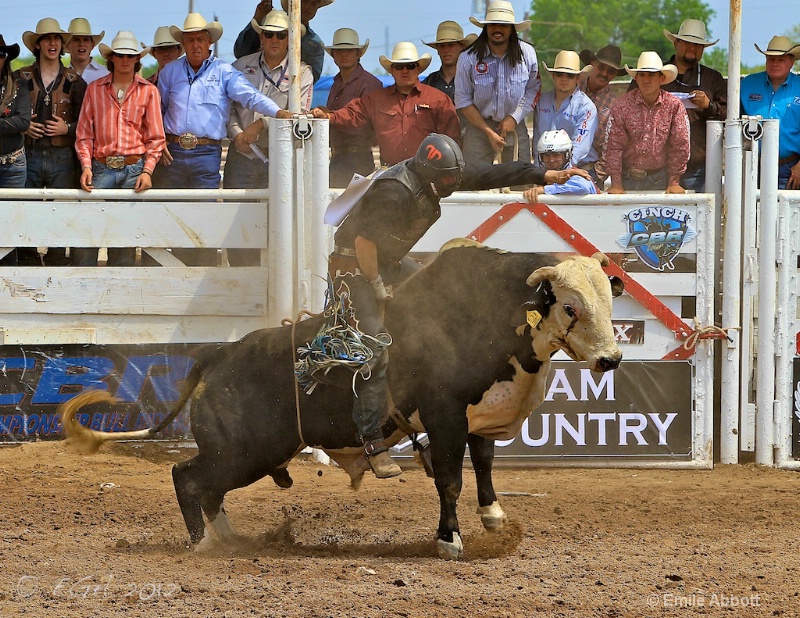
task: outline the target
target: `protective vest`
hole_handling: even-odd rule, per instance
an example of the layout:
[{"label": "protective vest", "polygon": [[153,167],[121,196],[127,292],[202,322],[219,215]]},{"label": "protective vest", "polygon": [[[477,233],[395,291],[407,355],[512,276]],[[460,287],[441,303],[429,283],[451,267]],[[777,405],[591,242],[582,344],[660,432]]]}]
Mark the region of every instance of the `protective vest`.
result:
[{"label": "protective vest", "polygon": [[[37,122],[44,122],[52,118],[60,117],[68,124],[77,122],[80,109],[73,109],[72,89],[74,84],[80,77],[74,69],[65,67],[56,79],[57,83],[49,94],[51,100],[48,106],[51,116],[43,118],[37,118]],[[41,78],[37,64],[19,68],[19,76],[28,82],[33,113],[39,108],[42,93]],[[51,144],[57,147],[72,146],[76,140],[68,134],[50,137]],[[26,144],[35,145],[36,141],[26,137]]]}]

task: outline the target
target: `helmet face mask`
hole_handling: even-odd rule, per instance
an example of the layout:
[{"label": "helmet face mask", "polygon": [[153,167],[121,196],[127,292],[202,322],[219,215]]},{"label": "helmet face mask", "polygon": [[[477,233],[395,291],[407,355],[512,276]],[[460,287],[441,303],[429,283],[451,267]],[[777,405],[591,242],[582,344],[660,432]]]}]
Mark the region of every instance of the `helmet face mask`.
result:
[{"label": "helmet face mask", "polygon": [[413,160],[413,168],[416,173],[433,185],[439,197],[446,197],[453,193],[458,187],[463,176],[464,168],[464,160],[459,146],[453,139],[448,136],[433,133],[427,136],[421,143]]},{"label": "helmet face mask", "polygon": [[573,144],[568,134],[562,129],[559,130],[553,130],[544,132],[538,141],[536,146],[540,164],[544,167],[548,167],[544,162],[543,155],[557,153],[565,153],[566,156],[563,164],[559,169],[565,169],[572,155]]}]

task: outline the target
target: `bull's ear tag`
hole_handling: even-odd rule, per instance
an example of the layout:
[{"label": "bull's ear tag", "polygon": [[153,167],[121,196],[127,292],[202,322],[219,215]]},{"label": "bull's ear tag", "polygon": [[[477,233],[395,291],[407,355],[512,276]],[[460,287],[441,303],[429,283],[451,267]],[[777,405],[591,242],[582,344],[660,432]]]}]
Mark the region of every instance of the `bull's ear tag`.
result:
[{"label": "bull's ear tag", "polygon": [[536,328],[540,322],[542,318],[541,314],[536,310],[526,310],[526,318],[527,322],[532,328]]}]

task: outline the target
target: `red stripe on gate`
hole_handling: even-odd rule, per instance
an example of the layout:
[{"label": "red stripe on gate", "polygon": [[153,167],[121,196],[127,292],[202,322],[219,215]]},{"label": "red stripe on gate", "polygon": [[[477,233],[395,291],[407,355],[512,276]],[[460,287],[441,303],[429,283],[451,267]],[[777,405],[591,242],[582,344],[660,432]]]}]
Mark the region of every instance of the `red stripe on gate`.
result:
[{"label": "red stripe on gate", "polygon": [[[600,250],[554,212],[550,207],[544,204],[512,203],[503,206],[493,215],[469,234],[468,238],[482,243],[523,210],[527,210],[533,214],[578,252],[583,255],[590,256]],[[674,333],[677,338],[686,339],[695,332],[689,327],[662,302],[631,277],[617,263],[611,262],[604,270],[623,280],[626,292],[652,314],[657,319]],[[694,355],[694,348],[687,349],[682,345],[664,356],[661,360],[684,360]]]}]

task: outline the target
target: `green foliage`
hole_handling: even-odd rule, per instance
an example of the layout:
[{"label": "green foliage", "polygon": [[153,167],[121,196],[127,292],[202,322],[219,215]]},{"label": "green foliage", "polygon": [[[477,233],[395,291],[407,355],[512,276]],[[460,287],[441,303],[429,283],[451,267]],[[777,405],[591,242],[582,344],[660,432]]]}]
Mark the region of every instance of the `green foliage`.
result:
[{"label": "green foliage", "polygon": [[530,17],[533,22],[528,38],[537,50],[537,55],[549,64],[561,49],[578,50],[587,49],[594,51],[610,43],[620,47],[623,54],[623,63],[634,64],[642,51],[657,51],[665,61],[674,53],[674,46],[663,34],[664,27],[675,33],[685,18],[702,19],[707,25],[715,12],[701,0],[606,0],[602,2],[587,2],[583,0],[533,0]]}]

